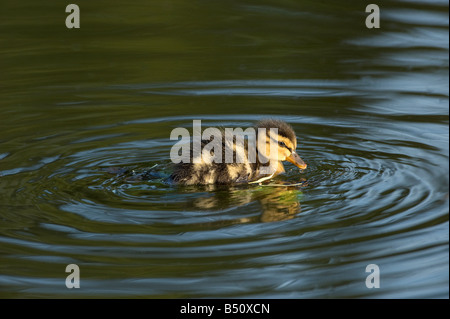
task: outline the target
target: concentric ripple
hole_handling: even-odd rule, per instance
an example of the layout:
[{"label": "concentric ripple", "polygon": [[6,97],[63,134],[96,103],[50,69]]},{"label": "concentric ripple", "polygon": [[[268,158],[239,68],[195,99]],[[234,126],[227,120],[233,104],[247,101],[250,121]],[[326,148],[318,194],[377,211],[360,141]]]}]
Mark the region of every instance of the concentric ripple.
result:
[{"label": "concentric ripple", "polygon": [[[307,179],[304,187],[274,187],[247,185],[236,187],[178,187],[165,182],[172,166],[167,156],[173,141],[158,137],[138,140],[133,136],[126,140],[120,134],[108,135],[101,131],[111,129],[91,127],[91,139],[76,139],[71,142],[78,150],[67,156],[45,157],[32,166],[2,171],[3,178],[21,179],[21,188],[11,188],[11,197],[28,199],[25,205],[36,207],[42,214],[35,222],[29,221],[30,229],[46,233],[50,241],[36,243],[33,231],[10,230],[12,237],[0,239],[8,251],[24,245],[31,256],[30,263],[42,263],[56,255],[60,258],[52,262],[53,266],[74,262],[81,264],[90,279],[86,280],[90,295],[124,295],[123,287],[129,287],[134,295],[162,296],[175,294],[181,296],[251,296],[264,295],[268,289],[278,296],[316,296],[327,295],[330,281],[339,286],[343,280],[350,280],[354,296],[364,294],[364,289],[355,283],[364,276],[337,278],[341,275],[335,265],[354,270],[368,262],[393,263],[406,263],[430,248],[443,249],[429,233],[441,228],[447,219],[441,208],[446,199],[445,178],[432,168],[446,160],[445,156],[431,153],[438,149],[413,138],[394,142],[382,137],[384,131],[377,129],[376,140],[367,128],[355,127],[347,120],[315,123],[313,118],[282,118],[289,121],[301,137],[299,152],[308,164],[308,169],[302,173],[287,163],[287,174],[278,179],[293,181]],[[132,132],[133,126],[159,122],[169,135],[172,126],[190,126],[184,117],[122,123]],[[217,117],[205,116],[204,125],[223,122],[243,127],[261,117],[247,115],[245,123],[223,115]],[[3,276],[12,290],[24,285],[15,281],[16,276]],[[104,279],[95,279],[107,268],[109,291],[103,291]],[[314,266],[325,263],[331,265],[326,281],[322,279],[325,270]],[[419,232],[420,243],[410,244],[411,231]],[[50,294],[58,290],[50,279],[44,283]],[[429,259],[419,266],[424,270],[430,267],[441,272]],[[102,140],[106,137],[109,145],[93,147],[92,141]],[[228,286],[225,282],[244,276],[239,285]],[[337,131],[324,139],[316,132]],[[150,179],[141,179],[142,174],[150,170],[153,174]],[[261,278],[253,269],[262,268],[266,274]],[[395,242],[395,252],[390,250],[388,242]],[[283,274],[282,284],[276,277],[281,270]],[[404,134],[402,123],[398,123],[399,134]],[[231,268],[222,269],[224,263],[232,263]],[[443,243],[445,238],[438,236],[437,241]],[[214,286],[221,286],[219,295]],[[308,275],[300,279],[298,273]],[[33,293],[33,289],[27,288],[27,293]],[[352,119],[360,124],[362,119]],[[20,210],[14,218],[21,217]],[[395,272],[386,275],[395,277]],[[311,292],[312,285],[318,288]],[[402,288],[390,287],[394,291]]]}]

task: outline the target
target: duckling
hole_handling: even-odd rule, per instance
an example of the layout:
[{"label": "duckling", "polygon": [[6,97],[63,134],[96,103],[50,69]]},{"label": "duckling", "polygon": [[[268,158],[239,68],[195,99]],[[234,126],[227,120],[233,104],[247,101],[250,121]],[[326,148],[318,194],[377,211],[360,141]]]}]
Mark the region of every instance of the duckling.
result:
[{"label": "duckling", "polygon": [[[232,163],[210,161],[202,159],[194,162],[193,147],[191,147],[190,154],[190,161],[176,164],[175,168],[169,179],[176,184],[185,185],[229,184],[244,183],[259,183],[272,178],[285,171],[282,161],[287,161],[302,169],[306,169],[307,165],[295,151],[297,146],[297,141],[295,133],[291,126],[284,121],[273,119],[265,119],[257,123],[255,127],[256,140],[253,144],[247,139],[242,143],[237,143],[236,136],[230,138],[225,134],[221,134],[221,140],[220,142],[222,154],[232,149],[233,159]],[[200,141],[202,151],[206,145],[210,143],[213,139]],[[251,147],[256,147],[254,160],[251,160]],[[214,149],[212,149],[209,155],[214,156]],[[271,151],[271,146],[275,146],[275,152]],[[273,129],[277,129],[277,134]]]}]

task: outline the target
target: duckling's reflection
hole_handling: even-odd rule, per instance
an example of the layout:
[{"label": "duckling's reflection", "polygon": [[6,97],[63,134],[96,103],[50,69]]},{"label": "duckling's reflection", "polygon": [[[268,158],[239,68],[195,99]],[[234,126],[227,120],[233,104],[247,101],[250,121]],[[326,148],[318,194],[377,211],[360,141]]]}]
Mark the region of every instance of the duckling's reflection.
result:
[{"label": "duckling's reflection", "polygon": [[[285,183],[281,180],[276,183],[272,183],[259,185],[253,184],[237,184],[232,186],[220,185],[186,186],[180,186],[183,193],[196,193],[196,197],[186,202],[185,207],[190,208],[204,210],[222,210],[237,207],[242,207],[256,201],[261,205],[262,213],[258,216],[241,218],[231,223],[266,222],[270,222],[288,220],[293,218],[301,212],[300,198],[302,195],[301,187],[307,186],[306,181],[296,184]],[[119,168],[113,167],[106,170],[109,173],[123,177],[126,182],[139,182],[166,179],[162,177],[160,172],[155,172],[146,169],[145,173],[124,168]],[[220,221],[219,224],[231,222]]]},{"label": "duckling's reflection", "polygon": [[257,201],[261,205],[262,211],[261,215],[256,218],[243,218],[239,220],[243,223],[253,221],[268,222],[281,221],[291,219],[301,212],[301,207],[299,199],[302,193],[298,186],[286,186],[282,185],[272,186],[256,186],[236,187],[228,187],[227,189],[213,185],[209,185],[203,188],[209,192],[205,195],[197,198],[192,201],[192,206],[198,209],[207,210],[216,210],[234,207],[244,206],[252,202]]}]

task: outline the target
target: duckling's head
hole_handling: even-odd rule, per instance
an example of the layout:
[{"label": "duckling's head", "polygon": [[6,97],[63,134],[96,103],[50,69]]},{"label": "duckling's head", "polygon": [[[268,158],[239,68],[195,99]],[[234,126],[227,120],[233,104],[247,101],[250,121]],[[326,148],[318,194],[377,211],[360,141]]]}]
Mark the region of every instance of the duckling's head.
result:
[{"label": "duckling's head", "polygon": [[[259,121],[256,126],[258,142],[257,146],[259,153],[263,153],[269,160],[275,160],[279,162],[287,160],[301,169],[306,169],[307,165],[295,151],[297,146],[297,139],[294,131],[292,127],[284,121],[273,119],[267,119]],[[259,132],[264,132],[263,130],[257,130],[260,128],[265,129],[266,136],[261,136]],[[275,146],[275,151],[272,150],[270,145]]]}]

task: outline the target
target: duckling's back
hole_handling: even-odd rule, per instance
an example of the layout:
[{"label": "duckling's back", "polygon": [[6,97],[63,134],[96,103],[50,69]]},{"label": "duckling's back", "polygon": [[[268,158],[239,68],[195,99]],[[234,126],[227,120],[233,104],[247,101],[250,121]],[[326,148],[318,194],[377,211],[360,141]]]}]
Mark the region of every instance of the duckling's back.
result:
[{"label": "duckling's back", "polygon": [[[195,157],[193,153],[193,144],[191,141],[190,154],[190,162],[186,163],[179,163],[175,165],[175,169],[170,178],[175,183],[185,185],[231,184],[238,183],[246,183],[254,178],[256,167],[256,163],[250,163],[248,159],[248,142],[242,143],[236,143],[236,138],[228,139],[228,141],[223,133],[219,149],[212,148],[210,152],[211,157],[207,156],[201,156],[201,153]],[[232,163],[226,163],[225,154],[233,154],[233,159]],[[217,162],[209,160],[215,157],[215,151],[222,152]],[[201,150],[213,140],[201,140]]]}]

